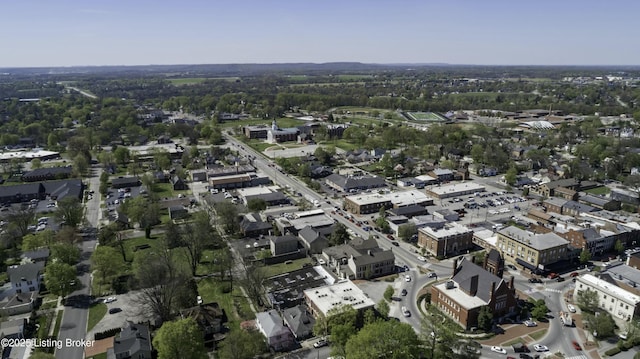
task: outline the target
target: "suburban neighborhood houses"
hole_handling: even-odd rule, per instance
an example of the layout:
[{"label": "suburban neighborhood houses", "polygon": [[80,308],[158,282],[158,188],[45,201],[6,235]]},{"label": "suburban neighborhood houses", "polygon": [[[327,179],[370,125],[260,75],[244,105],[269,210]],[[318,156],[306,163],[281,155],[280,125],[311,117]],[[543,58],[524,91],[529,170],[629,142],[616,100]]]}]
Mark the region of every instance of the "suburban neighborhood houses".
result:
[{"label": "suburban neighborhood houses", "polygon": [[[426,353],[395,358],[491,358],[533,351],[572,358],[613,356],[624,351],[635,352],[640,342],[638,323],[640,250],[638,114],[610,99],[639,84],[635,74],[604,81],[600,70],[582,75],[579,88],[590,95],[609,94],[599,107],[574,94],[574,79],[531,68],[542,80],[505,80],[501,71],[446,70],[450,80],[433,79],[428,68],[409,76],[395,68],[332,72],[320,68],[306,73],[290,70],[242,73],[224,81],[214,75],[184,86],[192,77],[153,72],[148,79],[77,79],[79,88],[97,94],[90,98],[57,82],[41,87],[42,95],[25,102],[16,88],[0,104],[0,120],[33,121],[40,109],[55,105],[64,118],[50,116],[40,124],[51,135],[24,129],[29,136],[1,136],[0,223],[4,280],[0,292],[1,336],[66,344],[20,347],[3,344],[3,357],[110,358],[358,358],[364,342],[376,343],[374,357],[386,358],[404,348]],[[571,101],[552,94],[572,93]],[[92,345],[65,345],[84,340]]]}]

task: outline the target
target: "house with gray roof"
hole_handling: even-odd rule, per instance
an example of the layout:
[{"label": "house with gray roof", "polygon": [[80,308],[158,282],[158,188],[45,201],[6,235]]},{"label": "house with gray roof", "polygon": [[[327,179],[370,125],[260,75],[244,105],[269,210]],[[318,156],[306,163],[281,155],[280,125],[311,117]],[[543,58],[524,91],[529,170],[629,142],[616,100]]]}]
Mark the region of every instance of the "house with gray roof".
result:
[{"label": "house with gray roof", "polygon": [[255,321],[257,329],[265,336],[268,347],[275,351],[283,351],[287,350],[295,345],[295,339],[290,329],[283,324],[283,320],[276,310],[268,310],[270,311],[256,313],[256,317]]},{"label": "house with gray roof", "polygon": [[39,292],[41,280],[41,273],[44,268],[44,262],[37,262],[35,263],[27,263],[19,265],[13,265],[7,268],[7,273],[13,290],[17,293]]},{"label": "house with gray roof", "polygon": [[244,237],[255,237],[268,234],[273,228],[271,224],[263,221],[257,213],[249,213],[244,215],[240,223],[240,230]]},{"label": "house with gray roof", "polygon": [[141,359],[152,359],[152,344],[150,334],[148,327],[142,324],[135,324],[131,321],[127,321],[121,332],[114,337],[112,348],[107,349],[107,359],[126,359],[130,358]]},{"label": "house with gray roof", "polygon": [[313,334],[313,327],[315,323],[315,320],[304,305],[298,305],[294,307],[285,309],[283,312],[283,319],[297,340],[303,340],[312,336]]},{"label": "house with gray roof", "polygon": [[284,236],[273,236],[269,237],[271,255],[276,256],[297,252],[301,249],[299,245],[298,238],[289,234]]},{"label": "house with gray roof", "polygon": [[30,260],[32,262],[46,262],[50,255],[50,250],[47,248],[41,248],[34,250],[30,251],[26,251],[21,254],[21,258]]},{"label": "house with gray roof", "polygon": [[432,304],[455,321],[467,329],[478,326],[478,315],[482,307],[488,307],[495,318],[506,316],[516,312],[517,301],[513,278],[512,276],[508,282],[474,263],[463,258],[461,261],[454,261],[451,279],[431,287]]},{"label": "house with gray roof", "polygon": [[306,226],[298,232],[298,236],[303,244],[307,249],[309,253],[316,254],[321,253],[323,249],[327,248],[329,244],[327,236],[323,232],[320,228],[314,228],[310,226]]},{"label": "house with gray roof", "polygon": [[363,239],[358,237],[345,244],[327,248],[322,251],[322,255],[327,262],[329,266],[333,268],[340,277],[352,279],[368,279],[395,273],[395,257],[392,250],[382,250],[374,239]]},{"label": "house with gray roof", "polygon": [[578,201],[581,203],[589,205],[596,208],[612,211],[619,210],[621,207],[621,202],[607,197],[594,195],[582,192],[581,191]]},{"label": "house with gray roof", "polygon": [[596,212],[600,210],[600,209],[591,206],[586,204],[581,203],[574,201],[567,201],[562,208],[562,214],[567,215],[573,216],[577,216],[583,213],[587,213]]}]

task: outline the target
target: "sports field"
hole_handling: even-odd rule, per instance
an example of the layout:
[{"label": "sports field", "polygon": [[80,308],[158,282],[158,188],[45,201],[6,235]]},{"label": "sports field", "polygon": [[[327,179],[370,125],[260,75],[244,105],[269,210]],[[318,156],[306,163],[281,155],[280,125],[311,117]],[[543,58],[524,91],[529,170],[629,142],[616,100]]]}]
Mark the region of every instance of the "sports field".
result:
[{"label": "sports field", "polygon": [[436,113],[430,112],[406,112],[406,114],[411,120],[421,122],[443,122],[447,121],[447,119],[440,115]]}]

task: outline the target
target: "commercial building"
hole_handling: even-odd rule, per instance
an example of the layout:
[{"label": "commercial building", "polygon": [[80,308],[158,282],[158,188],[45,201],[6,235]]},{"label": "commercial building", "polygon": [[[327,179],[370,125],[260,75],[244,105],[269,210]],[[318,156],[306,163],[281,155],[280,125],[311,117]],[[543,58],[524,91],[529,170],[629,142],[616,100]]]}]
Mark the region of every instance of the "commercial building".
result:
[{"label": "commercial building", "polygon": [[352,282],[348,280],[344,280],[333,284],[305,290],[304,293],[306,303],[311,312],[315,317],[322,316],[327,316],[330,310],[342,306],[348,306],[358,311],[362,311],[375,306],[375,302],[371,299],[360,289]]},{"label": "commercial building", "polygon": [[485,191],[485,187],[477,183],[471,182],[463,182],[461,183],[457,183],[438,186],[431,187],[426,190],[427,194],[435,198],[442,199],[461,196]]},{"label": "commercial building", "polygon": [[246,137],[250,139],[265,139],[267,138],[267,134],[269,130],[269,127],[265,125],[257,125],[253,126],[244,126],[243,128],[243,132]]},{"label": "commercial building", "polygon": [[597,292],[598,302],[598,307],[605,310],[613,316],[625,320],[630,320],[638,314],[638,306],[640,303],[640,296],[632,293],[609,282],[589,274],[577,277],[574,292],[574,298],[577,298],[578,294],[584,291],[590,290]]},{"label": "commercial building", "polygon": [[569,252],[567,247],[568,241],[557,234],[552,232],[539,234],[523,230],[514,226],[510,226],[497,232],[498,239],[495,245],[507,262],[519,265],[532,271],[541,270],[545,269],[545,266],[558,262],[567,258]]},{"label": "commercial building", "polygon": [[399,208],[413,206],[428,206],[433,204],[433,199],[427,196],[419,190],[411,190],[409,191],[402,191],[379,194],[380,193],[364,193],[345,197],[344,202],[344,209],[355,214],[361,214],[376,213],[383,207],[387,209],[394,208]]},{"label": "commercial building", "polygon": [[418,246],[425,248],[427,252],[436,257],[448,257],[465,252],[473,247],[473,231],[467,227],[456,223],[447,223],[441,228],[423,227],[418,230]]},{"label": "commercial building", "polygon": [[330,187],[338,191],[345,192],[352,192],[369,189],[385,187],[386,185],[384,178],[373,176],[347,176],[336,174],[331,174],[325,178],[325,183]]},{"label": "commercial building", "polygon": [[368,279],[378,277],[395,273],[395,257],[392,250],[383,250],[374,239],[363,239],[359,237],[353,239],[347,244],[340,245],[326,248],[322,251],[322,255],[329,267],[334,269],[338,276],[344,279]]}]

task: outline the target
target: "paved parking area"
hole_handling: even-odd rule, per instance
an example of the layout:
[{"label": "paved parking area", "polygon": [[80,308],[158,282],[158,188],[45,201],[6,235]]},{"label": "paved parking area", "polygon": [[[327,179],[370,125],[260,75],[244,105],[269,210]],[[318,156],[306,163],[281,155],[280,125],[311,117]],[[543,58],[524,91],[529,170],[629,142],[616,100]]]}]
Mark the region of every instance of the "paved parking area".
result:
[{"label": "paved parking area", "polygon": [[124,294],[116,295],[117,299],[115,302],[109,303],[107,305],[108,310],[112,308],[121,308],[120,312],[112,314],[106,313],[104,317],[100,320],[92,330],[87,333],[86,339],[90,339],[93,340],[95,333],[102,332],[110,329],[123,327],[127,320],[132,321],[136,323],[145,321],[150,319],[141,314],[141,309],[133,299],[138,295],[138,291],[132,291]]}]

